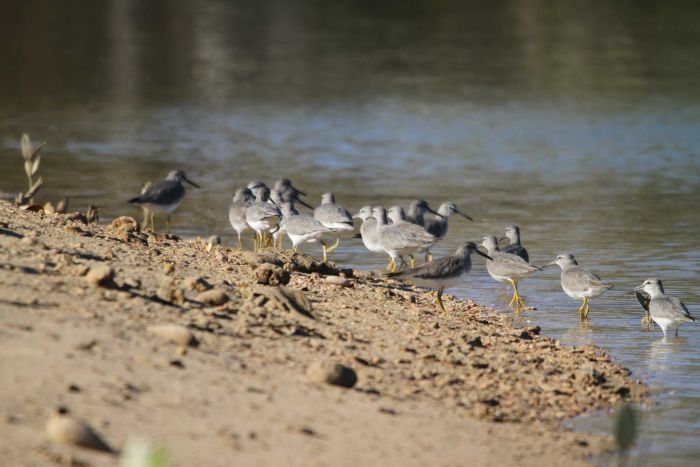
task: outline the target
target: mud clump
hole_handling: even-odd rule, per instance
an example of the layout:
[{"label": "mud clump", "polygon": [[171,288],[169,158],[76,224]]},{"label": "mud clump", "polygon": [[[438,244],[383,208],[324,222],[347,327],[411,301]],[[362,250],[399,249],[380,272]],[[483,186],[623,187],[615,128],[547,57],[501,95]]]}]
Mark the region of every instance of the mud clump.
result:
[{"label": "mud clump", "polygon": [[255,275],[258,284],[275,286],[282,285],[287,285],[289,282],[291,277],[290,272],[278,266],[267,263],[259,265],[255,270]]},{"label": "mud clump", "polygon": [[197,297],[196,300],[207,306],[219,306],[224,304],[230,299],[224,290],[218,289],[212,289],[200,293]]},{"label": "mud clump", "polygon": [[114,285],[113,279],[114,277],[114,272],[112,268],[106,265],[101,265],[90,268],[85,277],[86,282],[90,285],[94,287],[110,287]]},{"label": "mud clump", "polygon": [[181,346],[196,346],[198,342],[194,336],[186,327],[176,324],[162,324],[158,325],[152,325],[147,328],[148,333]]}]

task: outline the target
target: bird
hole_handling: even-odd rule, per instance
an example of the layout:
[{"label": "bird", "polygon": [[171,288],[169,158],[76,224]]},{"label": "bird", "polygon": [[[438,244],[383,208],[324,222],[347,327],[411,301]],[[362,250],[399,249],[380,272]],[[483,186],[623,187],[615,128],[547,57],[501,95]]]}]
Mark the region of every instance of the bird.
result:
[{"label": "bird", "polygon": [[589,312],[589,299],[599,296],[607,290],[612,288],[613,284],[603,281],[599,275],[585,268],[580,266],[572,254],[559,254],[555,260],[545,265],[545,267],[549,266],[558,265],[561,269],[561,286],[564,292],[572,298],[583,299],[582,305],[579,310],[581,320],[587,319]]},{"label": "bird", "polygon": [[335,229],[326,227],[313,217],[305,214],[301,214],[296,211],[290,201],[282,203],[281,211],[283,216],[280,226],[280,231],[285,232],[292,242],[295,252],[299,244],[306,243],[313,243],[317,241],[321,243],[323,251],[323,261],[327,262],[327,247],[322,237],[335,234]]},{"label": "bird", "polygon": [[384,251],[379,242],[377,227],[377,221],[373,216],[373,208],[370,206],[365,206],[360,209],[358,213],[353,216],[353,218],[358,218],[362,220],[362,224],[360,229],[360,233],[363,243],[368,250],[372,252],[384,252]]},{"label": "bird", "polygon": [[405,221],[405,215],[402,208],[398,206],[393,206],[389,211],[393,223],[388,225],[387,213],[383,208],[379,207],[373,209],[373,215],[377,220],[377,226],[378,236],[380,244],[384,250],[391,258],[388,268],[393,272],[398,269],[396,262],[398,258],[401,262],[402,267],[405,263],[403,257],[408,255],[411,259],[411,264],[414,264],[413,254],[418,251],[430,247],[439,239],[427,232],[423,227]]},{"label": "bird", "polygon": [[438,309],[445,313],[446,311],[441,299],[443,291],[447,288],[453,287],[459,284],[461,276],[470,272],[472,266],[471,257],[471,253],[476,253],[490,260],[490,256],[480,251],[474,242],[467,241],[459,247],[453,255],[441,258],[404,272],[393,272],[387,273],[387,276],[395,278],[399,280],[405,280],[421,287],[437,289],[436,302]]},{"label": "bird", "polygon": [[271,231],[276,231],[283,214],[276,205],[269,201],[269,188],[263,184],[259,183],[250,188],[256,199],[246,209],[245,214],[246,222],[252,229],[256,231],[256,238],[254,245],[256,251],[261,251],[264,245],[272,242],[269,236]]},{"label": "bird", "polygon": [[165,179],[153,183],[139,196],[129,199],[128,202],[141,205],[149,210],[151,219],[151,227],[155,233],[155,226],[154,221],[155,213],[167,213],[167,231],[170,232],[170,215],[176,210],[183,200],[185,196],[185,192],[184,181],[195,187],[200,188],[197,184],[187,178],[186,173],[180,170],[176,170],[170,172]]},{"label": "bird", "polygon": [[506,227],[505,232],[505,236],[499,239],[499,241],[503,241],[509,239],[510,243],[501,250],[506,253],[514,254],[521,257],[527,262],[529,262],[529,255],[527,249],[521,245],[520,234],[520,230],[519,226],[515,225],[511,225]]},{"label": "bird", "polygon": [[484,236],[482,245],[488,250],[488,254],[492,259],[486,261],[486,267],[487,271],[491,277],[500,282],[509,282],[513,288],[513,295],[509,305],[516,303],[519,309],[524,307],[525,305],[518,291],[517,286],[518,282],[525,277],[537,271],[541,271],[542,269],[525,261],[520,257],[513,254],[500,251],[495,236]]},{"label": "bird", "polygon": [[[440,239],[445,238],[448,230],[448,220],[451,215],[456,214],[468,220],[473,221],[471,217],[460,211],[454,203],[450,202],[443,202],[436,213],[431,219],[426,219],[424,226],[429,233]],[[432,257],[432,253],[430,251],[430,247],[422,251],[425,255],[425,260],[430,261]]]},{"label": "bird", "polygon": [[406,221],[425,227],[426,223],[426,219],[425,217],[426,213],[431,213],[436,216],[442,217],[440,214],[429,207],[428,203],[424,200],[413,200],[410,204],[407,212],[406,213]]},{"label": "bird", "polygon": [[675,337],[678,337],[678,328],[683,324],[687,322],[694,322],[695,320],[690,314],[688,308],[680,299],[666,295],[661,281],[656,278],[651,278],[646,280],[639,286],[633,289],[634,293],[642,291],[649,295],[648,310],[652,320],[662,329],[665,338],[669,329],[675,329]]},{"label": "bird", "polygon": [[305,193],[293,186],[291,180],[287,178],[280,178],[274,183],[273,190],[274,190],[281,194],[283,201],[292,201],[291,197],[294,196],[297,200],[299,202],[309,208],[313,209],[312,207],[302,201],[298,196],[306,196],[306,193]]},{"label": "bird", "polygon": [[237,232],[239,248],[242,249],[242,243],[241,234],[250,228],[246,220],[245,214],[248,207],[255,199],[253,193],[247,188],[239,188],[232,197],[232,202],[229,208],[229,221],[233,229]]},{"label": "bird", "polygon": [[336,249],[340,243],[340,235],[354,232],[353,218],[349,211],[335,202],[335,196],[331,193],[322,193],[321,205],[314,209],[314,216],[320,223],[329,228],[335,229],[336,233],[336,243],[327,250],[329,253]]}]

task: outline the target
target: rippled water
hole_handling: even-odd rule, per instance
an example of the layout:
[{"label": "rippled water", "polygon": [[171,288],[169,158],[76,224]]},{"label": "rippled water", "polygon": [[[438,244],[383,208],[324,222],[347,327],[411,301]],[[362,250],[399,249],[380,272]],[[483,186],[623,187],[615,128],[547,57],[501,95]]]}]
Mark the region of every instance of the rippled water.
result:
[{"label": "rippled water", "polygon": [[[523,281],[521,293],[538,309],[515,318],[541,325],[545,333],[570,344],[598,343],[654,388],[659,405],[643,414],[644,427],[635,457],[637,465],[689,465],[700,456],[696,436],[700,429],[700,324],[681,328],[681,338],[664,340],[659,329],[647,333],[639,323],[644,312],[626,291],[651,276],[661,277],[669,293],[682,297],[693,313],[700,316],[700,250],[698,204],[700,197],[700,93],[696,84],[700,69],[698,7],[694,3],[580,2],[452,2],[372,5],[306,2],[141,2],[115,1],[76,7],[41,1],[16,2],[0,20],[0,83],[7,92],[0,105],[0,191],[19,191],[25,184],[17,143],[23,130],[49,143],[41,165],[46,183],[40,201],[68,196],[75,208],[99,204],[103,219],[139,212],[124,201],[138,192],[141,183],[180,167],[204,188],[190,191],[174,219],[174,230],[185,236],[220,234],[229,245],[234,239],[225,214],[233,190],[251,179],[289,176],[317,203],[323,191],[333,190],[341,203],[354,210],[365,204],[393,205],[420,196],[435,205],[451,199],[476,221],[452,220],[448,237],[435,254],[448,254],[464,239],[478,240],[486,233],[500,234],[508,223],[519,223],[533,262],[542,264],[567,251],[617,287],[592,303],[590,326],[580,327],[576,302],[561,292],[555,268]],[[509,290],[488,277],[479,258],[474,270],[454,292],[508,313]],[[337,249],[336,262],[369,270],[385,265],[384,257],[366,253],[356,240]],[[611,423],[605,415],[574,421],[578,429],[607,432]]]}]

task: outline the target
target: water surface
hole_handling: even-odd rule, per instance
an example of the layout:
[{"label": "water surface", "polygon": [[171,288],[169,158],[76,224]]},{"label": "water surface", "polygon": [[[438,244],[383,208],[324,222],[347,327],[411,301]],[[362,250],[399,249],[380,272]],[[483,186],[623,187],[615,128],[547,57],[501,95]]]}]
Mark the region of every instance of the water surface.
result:
[{"label": "water surface", "polygon": [[[546,334],[573,345],[599,344],[654,388],[659,406],[644,413],[643,431],[635,459],[638,465],[690,465],[700,456],[696,438],[700,428],[700,325],[683,327],[680,339],[662,339],[659,328],[647,333],[641,326],[642,309],[625,291],[653,275],[662,278],[668,292],[684,298],[693,313],[700,315],[698,214],[700,195],[700,52],[700,5],[690,2],[418,2],[356,3],[344,2],[104,1],[79,6],[36,0],[10,4],[0,19],[0,83],[4,92],[0,112],[0,191],[19,191],[25,184],[18,148],[22,131],[48,142],[41,171],[46,181],[40,201],[68,196],[74,208],[98,204],[104,220],[139,211],[123,201],[137,193],[142,182],[159,178],[179,167],[204,188],[190,191],[174,219],[173,230],[184,236],[219,234],[230,245],[234,239],[225,214],[233,190],[251,179],[289,176],[317,202],[322,192],[332,190],[341,203],[354,210],[365,204],[393,205],[421,196],[436,206],[449,199],[476,219],[472,223],[453,218],[448,237],[434,253],[449,254],[463,239],[478,240],[486,233],[500,234],[507,223],[519,223],[533,262],[542,264],[567,251],[617,287],[592,303],[590,326],[580,327],[576,303],[561,291],[554,268],[522,282],[522,293],[537,309],[516,319],[541,325]],[[479,258],[474,270],[454,292],[508,313],[509,290],[488,277]],[[384,266],[386,258],[366,253],[359,242],[347,242],[334,257],[341,264],[367,269]],[[577,428],[607,433],[611,423],[605,415],[575,421]]]}]

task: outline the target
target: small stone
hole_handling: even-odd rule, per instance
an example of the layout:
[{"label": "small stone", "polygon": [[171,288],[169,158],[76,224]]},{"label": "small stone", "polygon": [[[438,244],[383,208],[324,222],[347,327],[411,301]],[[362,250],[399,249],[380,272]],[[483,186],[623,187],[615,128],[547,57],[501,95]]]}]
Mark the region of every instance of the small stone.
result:
[{"label": "small stone", "polygon": [[217,289],[213,289],[206,291],[202,292],[197,296],[196,300],[208,306],[218,306],[226,303],[229,299],[228,295],[223,290]]},{"label": "small stone", "polygon": [[264,263],[257,267],[255,271],[256,279],[259,284],[276,286],[277,285],[285,285],[289,283],[291,277],[289,271],[288,271],[276,265]]},{"label": "small stone", "polygon": [[92,286],[100,286],[105,287],[111,285],[113,281],[114,272],[110,266],[104,265],[101,265],[90,268],[88,272],[85,277],[87,283]]},{"label": "small stone", "polygon": [[39,243],[38,239],[34,236],[30,235],[24,237],[20,240],[20,244],[24,245],[25,246],[34,246],[38,244]]},{"label": "small stone", "polygon": [[122,216],[113,220],[109,227],[112,230],[124,232],[128,233],[131,232],[140,232],[140,224],[134,218],[127,216]]},{"label": "small stone", "polygon": [[202,292],[206,291],[211,289],[212,287],[204,278],[197,276],[186,277],[181,283],[181,286],[186,289],[191,291]]},{"label": "small stone", "polygon": [[163,281],[159,287],[156,292],[157,297],[164,301],[169,302],[173,302],[175,298],[175,292],[177,288],[173,279],[168,278]]},{"label": "small stone", "polygon": [[175,270],[175,266],[174,263],[170,262],[167,262],[163,263],[163,270],[166,274],[170,274],[171,273]]},{"label": "small stone", "polygon": [[350,388],[356,384],[357,380],[356,372],[351,368],[340,364],[330,360],[321,360],[313,363],[309,366],[306,372],[306,377],[313,382],[329,384]]},{"label": "small stone", "polygon": [[61,407],[55,414],[51,416],[46,425],[46,431],[48,439],[54,443],[76,446],[111,453],[115,452],[88,424],[80,420],[73,419],[68,413],[67,409]]},{"label": "small stone", "polygon": [[159,325],[153,325],[148,327],[147,330],[149,333],[181,346],[195,345],[197,341],[189,329],[181,325],[175,324],[161,324]]},{"label": "small stone", "polygon": [[335,285],[346,287],[350,284],[350,282],[347,278],[339,276],[327,276],[325,279],[326,282]]}]

